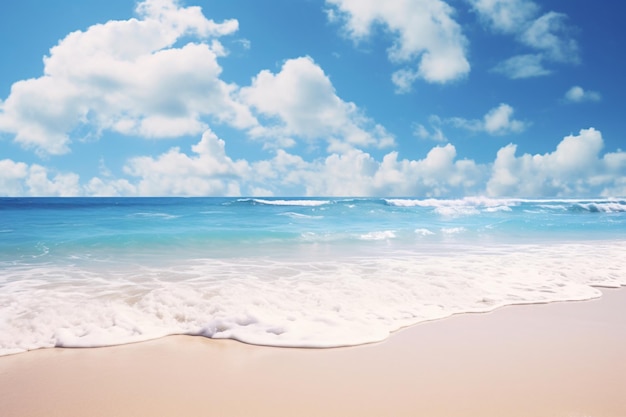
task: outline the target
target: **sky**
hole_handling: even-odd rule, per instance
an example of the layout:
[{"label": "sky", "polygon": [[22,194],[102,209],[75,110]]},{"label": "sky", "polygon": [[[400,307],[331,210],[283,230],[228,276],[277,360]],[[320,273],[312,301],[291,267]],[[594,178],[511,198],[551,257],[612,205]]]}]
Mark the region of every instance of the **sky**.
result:
[{"label": "sky", "polygon": [[626,56],[623,52],[626,30],[621,22],[626,2],[499,0],[112,0],[23,0],[0,3],[0,196],[374,196],[459,198],[469,196],[536,198],[626,197]]}]

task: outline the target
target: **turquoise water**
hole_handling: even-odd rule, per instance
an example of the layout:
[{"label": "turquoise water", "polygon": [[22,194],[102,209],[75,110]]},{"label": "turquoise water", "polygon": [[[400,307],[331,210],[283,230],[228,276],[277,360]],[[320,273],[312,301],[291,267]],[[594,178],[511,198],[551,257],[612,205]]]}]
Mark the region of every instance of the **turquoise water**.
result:
[{"label": "turquoise water", "polygon": [[575,200],[531,200],[471,198],[457,200],[302,198],[276,199],[225,198],[4,198],[0,199],[0,355],[49,346],[100,346],[146,340],[170,334],[191,334],[234,339],[263,345],[326,347],[358,344],[381,340],[400,327],[461,312],[487,311],[506,304],[585,299],[599,296],[598,286],[618,286],[626,284],[626,199]]}]

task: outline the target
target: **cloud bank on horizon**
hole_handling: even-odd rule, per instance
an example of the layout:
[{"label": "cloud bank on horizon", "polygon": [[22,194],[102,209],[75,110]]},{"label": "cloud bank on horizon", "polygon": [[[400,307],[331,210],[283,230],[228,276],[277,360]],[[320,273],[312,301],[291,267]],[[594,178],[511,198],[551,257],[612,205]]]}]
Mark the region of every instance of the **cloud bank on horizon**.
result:
[{"label": "cloud bank on horizon", "polygon": [[[478,195],[515,197],[626,196],[626,153],[619,145],[624,142],[625,121],[602,106],[615,107],[618,94],[603,90],[597,74],[580,71],[586,56],[577,22],[566,12],[547,10],[530,0],[468,0],[453,3],[440,0],[330,0],[313,2],[319,14],[320,26],[298,33],[285,29],[281,39],[304,37],[301,53],[272,60],[274,66],[252,59],[257,43],[281,55],[281,46],[245,30],[235,7],[228,18],[213,18],[211,11],[219,2],[208,2],[203,8],[174,0],[145,0],[136,4],[135,17],[92,24],[52,42],[38,77],[6,81],[8,94],[0,102],[0,195],[9,196],[403,196],[452,197]],[[323,31],[326,41],[313,38]],[[299,48],[295,41],[285,51]]]}]

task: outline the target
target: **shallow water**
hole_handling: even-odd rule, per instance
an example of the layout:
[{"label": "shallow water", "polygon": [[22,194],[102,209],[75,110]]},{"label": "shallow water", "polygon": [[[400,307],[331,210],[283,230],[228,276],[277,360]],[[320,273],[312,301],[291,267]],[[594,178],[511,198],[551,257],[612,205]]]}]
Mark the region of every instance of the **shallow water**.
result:
[{"label": "shallow water", "polygon": [[380,341],[401,327],[462,312],[488,311],[509,304],[588,299],[599,296],[598,286],[615,287],[626,284],[626,200],[612,199],[582,200],[512,200],[473,198],[455,200],[377,199],[101,198],[0,198],[0,355],[53,346],[102,346],[151,339],[170,334],[195,334],[275,346],[331,347]]}]

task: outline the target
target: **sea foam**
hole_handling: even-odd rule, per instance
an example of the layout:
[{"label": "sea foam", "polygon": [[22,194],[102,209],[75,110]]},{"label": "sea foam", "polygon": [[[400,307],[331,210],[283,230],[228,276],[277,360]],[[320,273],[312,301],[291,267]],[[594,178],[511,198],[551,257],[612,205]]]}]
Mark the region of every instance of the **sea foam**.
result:
[{"label": "sea foam", "polygon": [[503,305],[589,299],[601,296],[597,287],[617,287],[626,284],[622,258],[626,250],[625,242],[595,242],[591,244],[520,245],[473,248],[454,247],[447,253],[387,253],[382,256],[343,256],[326,259],[305,259],[273,260],[253,258],[225,260],[196,259],[183,264],[110,270],[81,267],[61,268],[50,266],[27,268],[5,265],[0,296],[0,354],[9,354],[37,348],[58,346],[71,347],[105,346],[151,339],[170,334],[186,334],[235,339],[248,343],[273,346],[330,347],[353,345],[378,341],[404,326],[466,312],[486,312]]},{"label": "sea foam", "polygon": [[322,206],[330,203],[330,200],[307,200],[303,199],[293,200],[275,199],[271,200],[265,199],[243,199],[242,201],[251,201],[255,203],[264,205],[287,206],[298,206],[313,207]]},{"label": "sea foam", "polygon": [[234,339],[255,344],[274,346],[330,347],[353,345],[378,341],[404,326],[466,312],[485,312],[505,305],[588,299],[600,296],[599,287],[618,287],[626,284],[626,202],[622,199],[562,199],[544,200],[473,198],[455,199],[321,199],[307,198],[107,199],[0,199],[0,355],[54,346],[87,347],[122,344],[178,334]]}]

